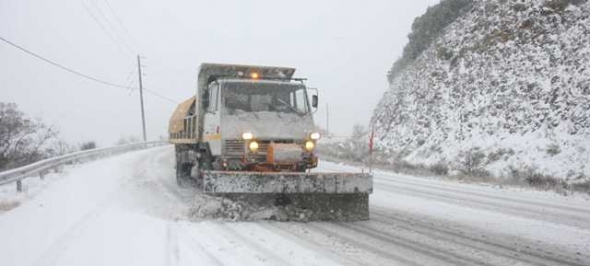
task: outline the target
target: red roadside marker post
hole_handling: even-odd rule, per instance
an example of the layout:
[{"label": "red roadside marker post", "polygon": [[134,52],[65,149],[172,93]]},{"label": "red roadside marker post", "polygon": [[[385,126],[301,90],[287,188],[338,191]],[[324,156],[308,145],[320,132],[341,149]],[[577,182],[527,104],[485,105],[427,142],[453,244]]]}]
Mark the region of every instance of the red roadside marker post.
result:
[{"label": "red roadside marker post", "polygon": [[372,129],[371,134],[369,140],[369,157],[370,155],[369,162],[369,173],[373,172],[372,171],[373,152],[374,138],[374,129]]}]

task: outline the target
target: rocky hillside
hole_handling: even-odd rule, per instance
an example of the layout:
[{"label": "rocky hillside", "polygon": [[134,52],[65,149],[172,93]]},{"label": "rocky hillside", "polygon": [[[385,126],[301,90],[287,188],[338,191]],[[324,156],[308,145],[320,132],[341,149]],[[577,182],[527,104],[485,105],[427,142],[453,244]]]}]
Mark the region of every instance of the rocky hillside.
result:
[{"label": "rocky hillside", "polygon": [[503,177],[515,169],[533,169],[538,172],[569,180],[584,180],[590,176],[590,2],[583,0],[551,0],[491,1],[475,0],[464,8],[459,16],[444,28],[415,59],[401,67],[394,68],[390,74],[390,87],[375,110],[371,123],[377,139],[376,145],[390,154],[412,163],[435,164],[441,162],[451,165],[453,169],[469,170],[482,169]]}]

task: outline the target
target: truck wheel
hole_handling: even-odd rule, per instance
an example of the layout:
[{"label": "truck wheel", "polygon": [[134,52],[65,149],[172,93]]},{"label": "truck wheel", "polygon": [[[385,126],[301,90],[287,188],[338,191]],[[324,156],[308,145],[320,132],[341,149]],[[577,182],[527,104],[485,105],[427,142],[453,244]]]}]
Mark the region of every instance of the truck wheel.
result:
[{"label": "truck wheel", "polygon": [[179,187],[186,187],[190,186],[190,184],[191,164],[183,163],[178,163],[176,169],[176,177],[177,183]]},{"label": "truck wheel", "polygon": [[192,166],[190,171],[191,173],[191,182],[192,180],[197,188],[202,188],[203,182],[203,177],[200,170],[199,163],[197,162],[196,164]]}]

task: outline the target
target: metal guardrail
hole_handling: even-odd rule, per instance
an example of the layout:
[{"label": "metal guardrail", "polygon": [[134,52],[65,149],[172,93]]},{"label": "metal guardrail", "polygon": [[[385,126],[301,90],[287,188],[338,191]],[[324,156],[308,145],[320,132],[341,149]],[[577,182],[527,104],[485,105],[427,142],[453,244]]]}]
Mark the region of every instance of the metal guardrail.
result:
[{"label": "metal guardrail", "polygon": [[129,144],[119,146],[81,151],[68,154],[43,160],[17,168],[5,171],[0,173],[0,185],[16,182],[17,187],[17,191],[22,192],[22,180],[28,177],[39,175],[42,180],[45,174],[51,169],[54,169],[64,164],[79,161],[100,158],[124,153],[139,150],[166,145],[169,142],[163,141],[154,141],[152,142],[145,142]]}]

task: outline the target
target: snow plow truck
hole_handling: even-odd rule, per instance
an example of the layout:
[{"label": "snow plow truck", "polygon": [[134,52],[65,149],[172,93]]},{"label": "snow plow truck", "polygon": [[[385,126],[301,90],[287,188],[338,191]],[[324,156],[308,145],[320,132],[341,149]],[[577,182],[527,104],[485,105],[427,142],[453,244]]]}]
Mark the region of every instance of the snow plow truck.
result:
[{"label": "snow plow truck", "polygon": [[321,136],[313,123],[313,113],[318,107],[317,90],[307,88],[304,79],[294,79],[295,68],[203,63],[199,69],[196,95],[179,104],[172,116],[169,125],[169,140],[175,145],[176,175],[178,186],[196,185],[203,193],[225,197],[250,197],[254,199],[264,196],[273,198],[277,206],[289,204],[298,208],[310,210],[310,220],[321,220],[356,221],[369,219],[369,196],[373,188],[372,176],[367,173],[322,173],[309,171],[318,166],[318,159],[314,151]]}]

